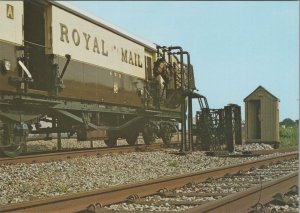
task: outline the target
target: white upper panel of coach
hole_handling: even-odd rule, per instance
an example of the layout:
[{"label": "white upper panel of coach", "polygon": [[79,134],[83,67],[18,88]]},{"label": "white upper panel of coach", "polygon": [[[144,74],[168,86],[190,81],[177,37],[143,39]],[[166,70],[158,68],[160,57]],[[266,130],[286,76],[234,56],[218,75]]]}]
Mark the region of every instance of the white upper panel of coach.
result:
[{"label": "white upper panel of coach", "polygon": [[134,35],[112,24],[105,21],[100,18],[86,12],[78,8],[73,5],[66,2],[60,1],[53,1],[49,0],[50,3],[62,8],[83,18],[93,23],[104,27],[124,37],[136,42],[137,43],[147,48],[155,51],[156,49],[156,45],[152,43]]},{"label": "white upper panel of coach", "polygon": [[72,59],[80,61],[120,72],[145,79],[144,54],[144,47],[103,28],[54,6],[52,6],[52,48],[47,47],[48,53],[64,56],[67,54],[71,55]]},{"label": "white upper panel of coach", "polygon": [[98,66],[117,71],[130,75],[145,79],[145,63],[144,65],[145,48],[155,50],[155,45],[138,38],[122,31],[116,27],[94,18],[89,17],[81,11],[75,10],[68,5],[68,9],[65,9],[66,5],[65,3],[63,9],[56,6],[60,6],[61,6],[61,2],[58,4],[52,5],[47,18],[51,20],[52,34],[51,32],[52,37],[47,39],[52,41],[47,43],[47,53],[55,54],[63,56],[66,54],[70,54],[73,59]]},{"label": "white upper panel of coach", "polygon": [[20,45],[24,44],[23,43],[23,31],[22,26],[23,6],[23,2],[21,1],[0,1],[0,21],[1,25],[0,30],[0,40],[1,40],[15,44]]}]

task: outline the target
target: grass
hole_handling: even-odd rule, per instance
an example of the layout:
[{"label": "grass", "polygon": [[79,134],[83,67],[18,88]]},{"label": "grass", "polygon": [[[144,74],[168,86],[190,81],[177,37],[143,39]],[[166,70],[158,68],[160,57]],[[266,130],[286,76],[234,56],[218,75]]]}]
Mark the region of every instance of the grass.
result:
[{"label": "grass", "polygon": [[174,160],[172,160],[168,162],[168,166],[173,167],[178,167],[178,162]]},{"label": "grass", "polygon": [[31,184],[27,183],[22,183],[20,187],[20,191],[23,193],[27,193],[32,190],[32,188]]},{"label": "grass", "polygon": [[299,135],[298,132],[298,127],[294,127],[284,128],[280,127],[280,135],[281,147],[290,148],[297,148],[298,146]]},{"label": "grass", "polygon": [[68,186],[64,184],[60,184],[56,187],[56,191],[60,193],[66,193],[68,189]]}]

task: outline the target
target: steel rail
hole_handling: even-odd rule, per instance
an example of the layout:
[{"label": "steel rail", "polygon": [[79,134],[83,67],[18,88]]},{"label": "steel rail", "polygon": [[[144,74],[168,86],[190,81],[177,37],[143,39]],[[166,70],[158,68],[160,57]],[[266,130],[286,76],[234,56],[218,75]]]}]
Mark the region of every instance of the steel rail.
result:
[{"label": "steel rail", "polygon": [[245,191],[240,192],[229,195],[221,199],[214,201],[212,201],[192,209],[185,211],[187,213],[222,213],[226,212],[235,213],[246,213],[253,209],[250,207],[252,207],[259,203],[264,204],[269,202],[274,198],[272,198],[276,193],[280,192],[285,193],[289,191],[291,187],[298,184],[298,173],[295,173],[288,175],[278,179],[264,183],[260,186],[253,187]]},{"label": "steel rail", "polygon": [[248,151],[252,154],[262,155],[266,155],[276,153],[282,153],[289,152],[298,151],[298,148],[278,148],[280,149],[264,150],[260,150]]},{"label": "steel rail", "polygon": [[66,151],[59,151],[47,153],[34,154],[20,156],[13,158],[8,157],[0,158],[0,165],[2,164],[6,164],[29,163],[33,163],[50,161],[59,160],[71,159],[72,158],[78,157],[97,156],[105,154],[114,153],[127,153],[136,151],[141,150],[160,148],[164,146],[164,144],[160,144],[156,143],[155,144],[147,145],[141,144],[134,146],[123,146],[111,148],[103,147],[99,148],[87,149],[80,149],[74,150],[74,149]]},{"label": "steel rail", "polygon": [[287,154],[280,156],[266,158],[250,162],[219,168],[184,175],[162,178],[150,181],[146,181],[137,183],[114,187],[82,193],[73,194],[51,198],[8,205],[0,206],[0,212],[53,212],[57,213],[64,212],[75,212],[87,209],[88,206],[93,206],[107,205],[125,201],[128,196],[136,194],[141,197],[156,194],[159,189],[166,188],[172,188],[179,187],[191,182],[199,182],[204,181],[209,178],[218,178],[222,177],[226,174],[234,174],[242,170],[248,170],[254,167],[258,168],[263,165],[296,158],[298,157],[298,153],[291,154]]}]

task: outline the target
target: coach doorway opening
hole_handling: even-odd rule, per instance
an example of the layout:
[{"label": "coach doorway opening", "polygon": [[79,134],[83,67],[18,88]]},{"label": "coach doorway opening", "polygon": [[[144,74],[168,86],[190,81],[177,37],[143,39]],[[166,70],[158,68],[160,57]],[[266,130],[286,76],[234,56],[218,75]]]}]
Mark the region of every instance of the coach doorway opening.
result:
[{"label": "coach doorway opening", "polygon": [[31,73],[33,77],[33,82],[29,84],[29,89],[42,90],[48,90],[50,84],[49,79],[51,79],[49,69],[49,65],[48,58],[45,53],[45,10],[47,6],[33,0],[34,1],[24,1],[24,48],[25,63]]}]

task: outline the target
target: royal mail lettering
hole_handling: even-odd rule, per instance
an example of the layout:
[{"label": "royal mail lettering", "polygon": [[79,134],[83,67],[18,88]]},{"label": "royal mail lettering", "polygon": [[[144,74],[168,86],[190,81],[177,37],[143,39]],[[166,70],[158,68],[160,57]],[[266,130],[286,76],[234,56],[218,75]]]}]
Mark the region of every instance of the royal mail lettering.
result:
[{"label": "royal mail lettering", "polygon": [[69,43],[68,34],[68,30],[67,26],[61,23],[60,24],[60,31],[61,33],[60,40],[64,42],[66,40],[67,43]]},{"label": "royal mail lettering", "polygon": [[84,32],[83,34],[85,39],[86,45],[86,50],[89,50],[89,41],[91,37],[90,35]]},{"label": "royal mail lettering", "polygon": [[49,46],[46,47],[47,54],[55,54],[61,56],[68,54],[72,55],[72,59],[86,63],[95,65],[110,70],[112,70],[141,78],[145,78],[144,61],[144,47],[109,30],[74,15],[67,13],[59,8],[52,6],[52,13],[49,12],[49,19],[51,19],[52,33],[52,37],[47,38]]},{"label": "royal mail lettering", "polygon": [[[105,48],[105,44],[104,40],[101,39],[101,53],[100,50],[99,45],[97,37],[94,37],[93,48],[93,52],[100,54],[100,53],[104,56],[108,56],[108,52]],[[60,32],[61,34],[60,39],[62,42],[66,42],[69,43],[69,36],[68,32],[69,32],[68,28],[65,24],[61,23],[60,24]],[[78,30],[77,29],[73,29],[72,32],[72,41],[75,46],[79,46],[81,41],[81,36]],[[85,39],[85,49],[88,50],[89,50],[89,43],[91,36],[91,35],[85,32],[82,32],[82,35]]]},{"label": "royal mail lettering", "polygon": [[78,31],[75,29],[73,29],[72,34],[73,41],[76,47],[77,46],[80,44],[80,37]]},{"label": "royal mail lettering", "polygon": [[[127,50],[122,48],[121,49],[121,53],[122,51],[121,58],[122,62],[123,62],[142,68],[143,66],[140,60],[140,55],[135,53],[132,53],[130,50],[128,54],[127,55]],[[134,54],[134,59],[132,55]]]},{"label": "royal mail lettering", "polygon": [[128,63],[127,58],[127,50],[122,48],[121,47],[122,53],[122,59],[121,57],[122,62]]},{"label": "royal mail lettering", "polygon": [[98,43],[97,38],[94,38],[94,43],[93,52],[98,52],[96,53],[100,54]]},{"label": "royal mail lettering", "polygon": [[102,55],[107,56],[108,56],[108,51],[103,49],[106,49],[104,48],[105,44],[104,46],[104,40],[101,40],[102,44]]},{"label": "royal mail lettering", "polygon": [[[131,51],[127,51],[127,49],[121,48],[121,61],[142,68],[143,66],[141,61],[140,60],[140,55]],[[105,49],[105,41],[101,38],[100,49],[99,46],[98,38],[94,37],[93,41],[93,52],[96,53],[101,54],[104,56],[108,56],[108,50]],[[60,28],[61,32],[60,41],[69,43],[69,37],[68,32],[69,32],[68,28],[65,24],[61,23],[60,24]],[[81,41],[81,37],[79,32],[77,29],[73,29],[72,32],[72,41],[75,46],[79,46]],[[82,32],[82,36],[84,37],[85,43],[85,49],[89,51],[89,43],[91,36],[91,35],[85,32]]]}]

